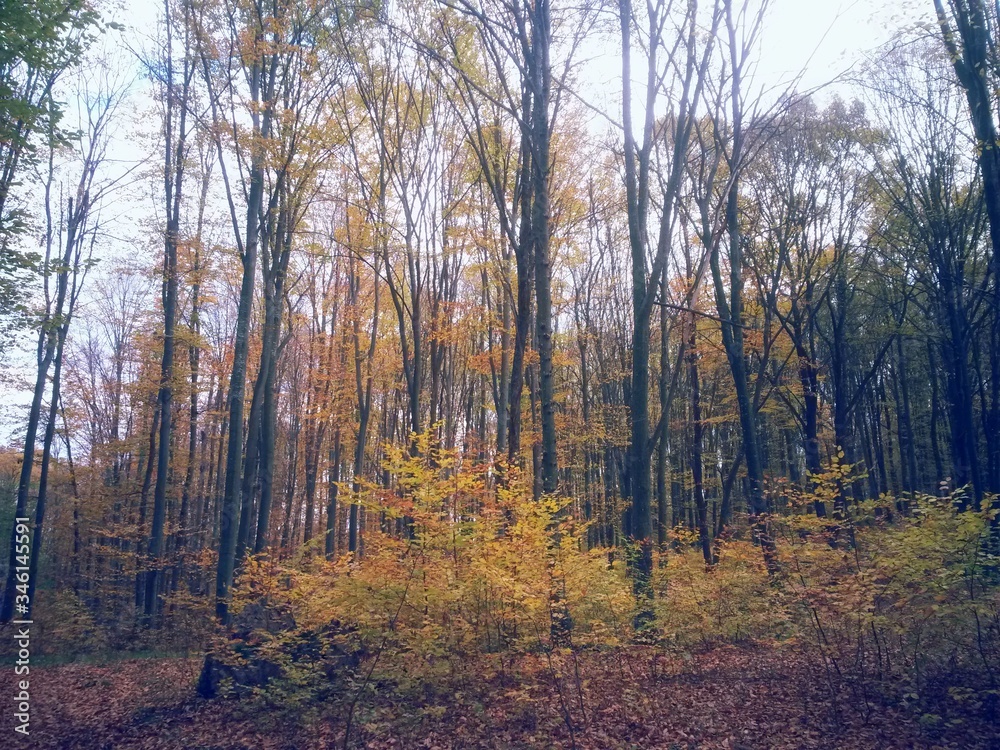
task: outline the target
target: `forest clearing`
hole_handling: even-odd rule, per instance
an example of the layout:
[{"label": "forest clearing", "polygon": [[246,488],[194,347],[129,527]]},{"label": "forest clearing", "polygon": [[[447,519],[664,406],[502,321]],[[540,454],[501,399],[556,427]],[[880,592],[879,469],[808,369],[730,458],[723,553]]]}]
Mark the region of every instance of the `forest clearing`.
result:
[{"label": "forest clearing", "polygon": [[0,0],[0,747],[54,748],[677,748],[1000,748],[1000,4],[986,0],[873,0],[807,4],[783,0],[408,0]]}]

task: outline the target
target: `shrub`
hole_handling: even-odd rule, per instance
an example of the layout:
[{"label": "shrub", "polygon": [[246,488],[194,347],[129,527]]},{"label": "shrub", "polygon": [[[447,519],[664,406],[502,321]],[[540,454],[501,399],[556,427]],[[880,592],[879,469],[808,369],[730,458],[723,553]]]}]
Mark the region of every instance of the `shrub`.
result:
[{"label": "shrub", "polygon": [[859,506],[843,524],[832,524],[805,516],[784,519],[784,543],[780,548],[787,573],[786,586],[793,597],[802,636],[818,652],[834,681],[850,687],[867,705],[869,685],[881,686],[881,693],[917,705],[930,716],[968,710],[995,711],[1000,665],[1000,593],[993,580],[998,560],[987,552],[991,519],[996,511],[959,511],[957,497],[918,496],[909,501],[907,515],[897,514],[895,501],[885,498]]},{"label": "shrub", "polygon": [[[536,502],[513,469],[508,471],[508,486],[499,489],[491,482],[490,467],[460,465],[457,453],[434,448],[424,435],[418,439],[418,454],[387,447],[388,467],[397,481],[393,492],[379,494],[370,490],[362,500],[380,512],[383,528],[366,530],[364,559],[346,555],[332,561],[304,557],[299,568],[285,568],[263,559],[248,562],[233,606],[238,609],[249,601],[265,599],[272,605],[289,608],[298,629],[316,629],[334,620],[351,624],[369,657],[370,682],[389,681],[397,689],[422,691],[468,677],[469,660],[489,655],[501,671],[512,653],[551,649],[554,609],[565,609],[572,622],[571,640],[574,646],[603,647],[626,641],[633,600],[622,569],[609,569],[605,554],[581,551],[586,530],[562,516],[562,501],[547,498]],[[387,533],[405,526],[405,533]]]}]

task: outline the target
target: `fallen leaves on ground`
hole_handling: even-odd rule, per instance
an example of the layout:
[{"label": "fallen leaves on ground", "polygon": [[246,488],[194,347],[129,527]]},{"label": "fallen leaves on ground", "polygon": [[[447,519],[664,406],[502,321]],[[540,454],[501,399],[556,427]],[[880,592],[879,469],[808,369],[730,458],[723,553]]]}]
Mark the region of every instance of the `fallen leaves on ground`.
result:
[{"label": "fallen leaves on ground", "polygon": [[[523,655],[512,662],[494,657],[457,671],[446,692],[429,685],[424,693],[403,703],[388,690],[356,702],[349,747],[384,748],[530,748],[722,750],[839,748],[893,750],[908,748],[1000,748],[999,728],[966,720],[945,731],[923,727],[914,713],[875,700],[873,694],[832,683],[822,666],[790,647],[718,648],[691,656],[674,656],[646,647],[633,646],[612,651]],[[16,745],[54,750],[318,750],[342,746],[348,694],[338,705],[318,706],[306,715],[259,700],[198,700],[194,690],[201,659],[130,659],[103,666],[72,664],[31,670],[31,738]],[[8,708],[0,718],[0,735],[13,736],[12,716]]]}]

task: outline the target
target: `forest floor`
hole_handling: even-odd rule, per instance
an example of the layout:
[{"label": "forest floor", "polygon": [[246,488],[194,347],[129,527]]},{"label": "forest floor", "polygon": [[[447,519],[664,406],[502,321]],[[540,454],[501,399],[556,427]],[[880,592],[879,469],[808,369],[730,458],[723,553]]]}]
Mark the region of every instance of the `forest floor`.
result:
[{"label": "forest floor", "polygon": [[[388,693],[355,706],[349,748],[538,748],[706,750],[717,748],[736,750],[791,748],[950,748],[1000,750],[1000,728],[965,718],[922,717],[900,706],[890,706],[844,684],[834,693],[825,669],[806,654],[787,646],[721,647],[679,658],[637,646],[606,653],[585,652],[552,662],[544,655],[526,655],[501,670],[470,667],[457,690],[453,683],[445,695],[427,687],[422,697],[396,706]],[[5,679],[0,731],[0,747],[54,750],[310,750],[342,747],[347,700],[336,706],[280,706],[261,699],[201,701],[194,690],[201,664],[199,658],[125,659],[103,665],[77,663],[31,668],[31,738],[25,742],[13,732],[10,701],[14,690]]]}]

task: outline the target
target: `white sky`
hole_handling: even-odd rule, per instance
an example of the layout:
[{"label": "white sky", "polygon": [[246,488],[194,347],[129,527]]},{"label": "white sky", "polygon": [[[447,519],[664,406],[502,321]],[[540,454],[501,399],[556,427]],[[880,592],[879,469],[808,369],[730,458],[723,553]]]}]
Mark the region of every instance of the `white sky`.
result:
[{"label": "white sky", "polygon": [[762,78],[772,80],[788,79],[805,69],[801,88],[820,86],[848,69],[868,51],[881,45],[900,32],[903,28],[934,19],[932,0],[773,0],[763,33],[759,74]]}]

